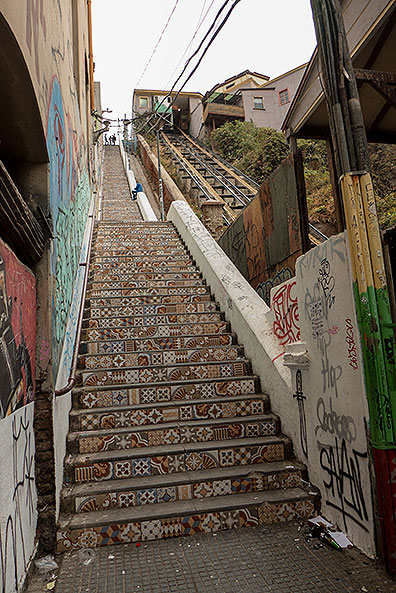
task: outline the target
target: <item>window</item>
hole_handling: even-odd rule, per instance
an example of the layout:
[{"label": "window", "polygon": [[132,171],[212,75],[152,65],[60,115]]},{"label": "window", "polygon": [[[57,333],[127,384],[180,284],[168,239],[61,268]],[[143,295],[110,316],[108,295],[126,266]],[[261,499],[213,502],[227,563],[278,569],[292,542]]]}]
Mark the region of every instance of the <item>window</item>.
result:
[{"label": "window", "polygon": [[139,97],[139,107],[142,108],[148,108],[149,106],[149,98],[147,97]]},{"label": "window", "polygon": [[263,110],[264,108],[264,104],[263,97],[253,97],[253,108],[255,109],[259,109]]},{"label": "window", "polygon": [[280,91],[279,94],[279,104],[282,105],[283,105],[289,102],[290,100],[289,95],[287,87],[286,89]]}]

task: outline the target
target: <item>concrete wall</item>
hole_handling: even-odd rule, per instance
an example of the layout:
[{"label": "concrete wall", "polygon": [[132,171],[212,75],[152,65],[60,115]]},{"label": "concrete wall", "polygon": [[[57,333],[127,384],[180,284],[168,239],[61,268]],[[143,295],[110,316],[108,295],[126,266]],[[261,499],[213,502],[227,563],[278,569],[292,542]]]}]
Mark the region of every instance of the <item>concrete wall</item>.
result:
[{"label": "concrete wall", "polygon": [[[56,505],[55,474],[61,475],[63,459],[58,458],[58,469],[55,462],[59,436],[64,437],[68,416],[68,406],[63,407],[60,415],[54,400],[54,389],[57,373],[71,357],[72,341],[69,335],[68,323],[91,196],[92,182],[97,185],[101,168],[95,161],[101,151],[90,147],[91,129],[89,90],[88,6],[85,0],[62,2],[55,0],[3,0],[0,17],[3,30],[7,31],[7,39],[0,39],[0,52],[3,57],[6,48],[11,61],[19,64],[18,77],[23,71],[25,93],[15,84],[15,107],[22,96],[25,103],[22,110],[11,112],[12,126],[27,142],[21,159],[3,149],[1,155],[24,199],[40,205],[48,218],[54,238],[47,241],[43,256],[33,269],[34,276],[9,253],[1,289],[13,297],[11,316],[4,316],[15,337],[16,356],[11,352],[11,364],[16,383],[11,401],[17,404],[8,417],[1,419],[0,446],[1,513],[0,518],[0,576],[4,593],[13,593],[24,580],[35,548],[37,524],[43,549],[51,550],[55,536]],[[0,67],[0,87],[4,87],[4,69]],[[17,269],[17,278],[10,279],[12,265]],[[21,113],[27,113],[27,121],[22,126]],[[0,115],[1,130],[7,129],[2,121],[3,111]],[[35,122],[34,134],[29,127],[31,121]],[[33,282],[32,294],[17,292],[30,290]],[[3,402],[7,388],[3,382]],[[6,248],[0,243],[2,257]],[[36,138],[43,138],[42,147]],[[12,145],[4,141],[2,147]],[[62,348],[65,360],[61,360]]]},{"label": "concrete wall", "polygon": [[[139,154],[146,171],[155,187],[158,187],[158,166],[157,157],[151,150],[148,144],[141,135],[138,135],[138,148]],[[161,172],[163,185],[164,205],[165,213],[168,212],[171,205],[174,200],[185,200],[184,196],[170,176],[166,171],[162,165],[161,168]]]},{"label": "concrete wall", "polygon": [[[301,428],[306,422],[306,450],[303,456],[307,459],[311,481],[321,488],[323,513],[343,530],[357,546],[372,556],[375,551],[369,453],[367,438],[368,411],[365,392],[359,332],[356,317],[346,235],[340,233],[296,260],[296,283],[301,341],[305,343],[310,360],[308,368],[300,367],[303,401],[294,401],[293,413],[300,416]],[[299,367],[292,369],[294,386]]]}]

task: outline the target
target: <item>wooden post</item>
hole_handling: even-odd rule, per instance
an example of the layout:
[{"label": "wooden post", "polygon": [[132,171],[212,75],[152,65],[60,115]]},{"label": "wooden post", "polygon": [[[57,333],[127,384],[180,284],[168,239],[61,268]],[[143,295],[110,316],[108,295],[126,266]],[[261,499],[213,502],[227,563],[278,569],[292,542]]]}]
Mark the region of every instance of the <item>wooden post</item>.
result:
[{"label": "wooden post", "polygon": [[333,190],[334,205],[335,207],[336,223],[337,233],[341,232],[345,230],[345,219],[343,210],[342,199],[339,186],[335,168],[335,163],[332,143],[329,137],[326,141],[327,158],[330,177],[331,182]]}]

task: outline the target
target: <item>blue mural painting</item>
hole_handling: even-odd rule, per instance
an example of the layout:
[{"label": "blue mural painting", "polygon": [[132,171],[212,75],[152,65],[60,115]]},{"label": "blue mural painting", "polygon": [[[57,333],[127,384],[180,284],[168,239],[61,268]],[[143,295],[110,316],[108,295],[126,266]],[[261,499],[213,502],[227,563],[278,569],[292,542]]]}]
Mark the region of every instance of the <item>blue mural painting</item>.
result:
[{"label": "blue mural painting", "polygon": [[51,259],[51,272],[54,285],[52,307],[52,345],[54,372],[56,374],[65,333],[68,315],[72,299],[74,282],[78,267],[81,247],[90,201],[90,184],[86,167],[79,167],[79,162],[84,160],[78,152],[77,134],[72,125],[70,116],[65,115],[61,90],[57,77],[53,79],[48,111],[47,130],[47,146],[50,162],[50,206],[53,223],[54,238]]}]

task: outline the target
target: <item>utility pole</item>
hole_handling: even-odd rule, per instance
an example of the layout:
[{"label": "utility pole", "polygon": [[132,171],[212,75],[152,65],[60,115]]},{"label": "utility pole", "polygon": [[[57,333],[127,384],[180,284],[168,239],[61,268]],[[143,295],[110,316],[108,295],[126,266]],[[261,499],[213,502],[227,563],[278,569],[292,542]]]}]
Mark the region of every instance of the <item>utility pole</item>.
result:
[{"label": "utility pole", "polygon": [[365,129],[355,75],[350,56],[339,0],[311,0],[322,71],[323,83],[329,118],[332,141],[335,150],[336,172],[340,185],[352,262],[354,293],[362,346],[366,389],[370,419],[370,431],[376,475],[379,510],[384,550],[389,570],[396,575],[396,534],[390,471],[390,456],[396,461],[396,394],[395,343],[383,254],[370,169],[370,161]]}]

